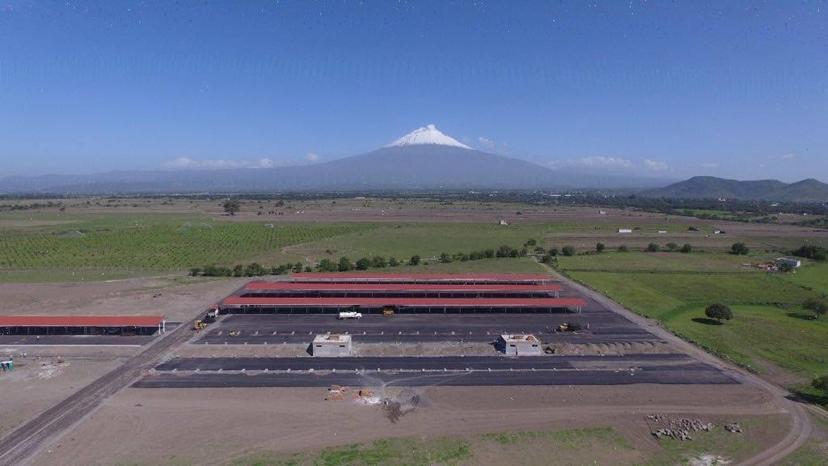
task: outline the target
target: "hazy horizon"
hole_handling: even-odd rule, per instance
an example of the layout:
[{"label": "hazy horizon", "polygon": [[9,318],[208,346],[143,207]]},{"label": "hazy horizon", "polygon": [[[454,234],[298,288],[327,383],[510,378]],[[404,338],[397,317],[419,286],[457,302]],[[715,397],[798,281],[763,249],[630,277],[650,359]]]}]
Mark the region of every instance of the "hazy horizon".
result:
[{"label": "hazy horizon", "polygon": [[372,151],[421,126],[434,123],[447,134],[472,148],[572,171],[677,180],[700,174],[737,179],[828,180],[828,25],[825,3],[757,4],[751,2],[709,3],[527,3],[361,2],[321,3],[293,2],[199,3],[93,2],[82,4],[0,0],[0,175],[85,174],[123,170],[254,168],[317,163]]}]

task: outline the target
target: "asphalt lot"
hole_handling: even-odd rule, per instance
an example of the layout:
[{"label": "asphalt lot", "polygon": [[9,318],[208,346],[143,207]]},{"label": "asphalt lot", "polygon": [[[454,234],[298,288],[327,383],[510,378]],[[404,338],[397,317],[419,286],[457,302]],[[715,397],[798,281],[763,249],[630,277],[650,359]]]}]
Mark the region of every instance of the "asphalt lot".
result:
[{"label": "asphalt lot", "polygon": [[712,366],[699,362],[684,354],[645,354],[630,356],[544,356],[511,358],[502,356],[438,357],[248,358],[177,358],[156,366],[156,374],[146,376],[132,386],[140,388],[255,387],[313,387],[334,384],[354,385],[389,384],[405,386],[450,385],[472,386],[483,385],[609,385],[643,383],[666,384],[725,384],[737,382]]},{"label": "asphalt lot", "polygon": [[391,385],[400,386],[473,386],[548,385],[618,385],[641,384],[733,384],[738,382],[716,370],[688,370],[669,368],[644,368],[636,371],[620,370],[562,370],[484,371],[480,370],[437,372],[376,372],[362,373],[341,371],[321,373],[312,372],[270,373],[247,374],[243,373],[177,373],[165,372],[146,376],[131,386],[138,388],[197,388],[220,387],[324,387],[332,385],[365,386]]},{"label": "asphalt lot", "polygon": [[596,366],[610,366],[617,368],[619,362],[628,367],[652,367],[663,366],[680,367],[686,370],[696,370],[710,367],[701,365],[691,358],[682,354],[643,354],[628,356],[527,356],[517,357],[495,356],[450,356],[428,357],[291,357],[283,358],[227,357],[174,358],[154,368],[158,371],[263,371],[356,370],[530,370],[574,369],[585,364]]},{"label": "asphalt lot", "polygon": [[[220,321],[210,326],[196,342],[200,344],[260,344],[309,343],[315,334],[334,333],[350,333],[355,342],[398,342],[465,341],[492,342],[503,333],[533,333],[545,342],[598,343],[660,341],[657,337],[613,312],[602,310],[591,310],[581,313],[519,314],[399,314],[389,318],[374,314],[368,314],[357,320],[338,320],[334,314],[242,314],[223,317]],[[574,333],[555,332],[559,324],[577,322],[584,326],[589,325],[589,329]],[[238,336],[229,336],[232,331],[240,332]]]}]

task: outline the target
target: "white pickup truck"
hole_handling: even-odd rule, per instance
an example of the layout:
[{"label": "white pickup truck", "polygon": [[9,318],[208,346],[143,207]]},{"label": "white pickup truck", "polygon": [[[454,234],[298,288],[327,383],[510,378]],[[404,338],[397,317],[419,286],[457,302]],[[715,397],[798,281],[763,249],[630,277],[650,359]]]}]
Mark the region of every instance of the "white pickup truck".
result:
[{"label": "white pickup truck", "polygon": [[338,315],[338,319],[342,320],[349,319],[361,319],[362,317],[362,313],[358,312],[340,312]]}]

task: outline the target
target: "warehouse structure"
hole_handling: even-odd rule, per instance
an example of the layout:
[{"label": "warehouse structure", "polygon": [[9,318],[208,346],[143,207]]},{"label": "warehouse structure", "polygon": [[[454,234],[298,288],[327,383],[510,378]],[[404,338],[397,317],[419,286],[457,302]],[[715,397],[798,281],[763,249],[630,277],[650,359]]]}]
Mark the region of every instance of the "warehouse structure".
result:
[{"label": "warehouse structure", "polygon": [[165,332],[166,328],[166,321],[163,316],[42,316],[26,315],[24,316],[0,316],[0,335],[152,335]]},{"label": "warehouse structure", "polygon": [[252,281],[219,304],[220,313],[333,313],[344,312],[377,313],[530,313],[573,311],[579,312],[586,304],[581,298],[560,298],[561,285],[551,283],[550,276],[531,274],[426,274],[310,273],[292,275],[289,281],[270,282]]}]

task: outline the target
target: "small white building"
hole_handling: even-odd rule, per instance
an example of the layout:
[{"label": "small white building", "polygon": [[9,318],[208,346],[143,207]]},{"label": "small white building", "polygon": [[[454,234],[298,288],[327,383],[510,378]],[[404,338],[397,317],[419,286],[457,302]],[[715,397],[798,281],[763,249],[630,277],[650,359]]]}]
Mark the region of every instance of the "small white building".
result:
[{"label": "small white building", "polygon": [[352,342],[351,335],[345,334],[322,334],[316,335],[312,343],[312,356],[319,357],[333,357],[350,356],[352,351]]},{"label": "small white building", "polygon": [[543,354],[540,340],[532,334],[504,334],[499,337],[498,344],[499,349],[505,354],[509,356],[535,356]]},{"label": "small white building", "polygon": [[797,268],[801,267],[801,260],[794,257],[780,257],[775,260],[776,267],[780,267],[787,266],[793,268]]},{"label": "small white building", "polygon": [[509,225],[507,221],[503,219],[499,220],[499,225],[503,226],[507,226]]},{"label": "small white building", "polygon": [[665,230],[658,230],[658,234],[667,234],[667,231]]},{"label": "small white building", "polygon": [[628,234],[632,233],[633,230],[628,228],[620,228],[616,231],[620,234]]}]

